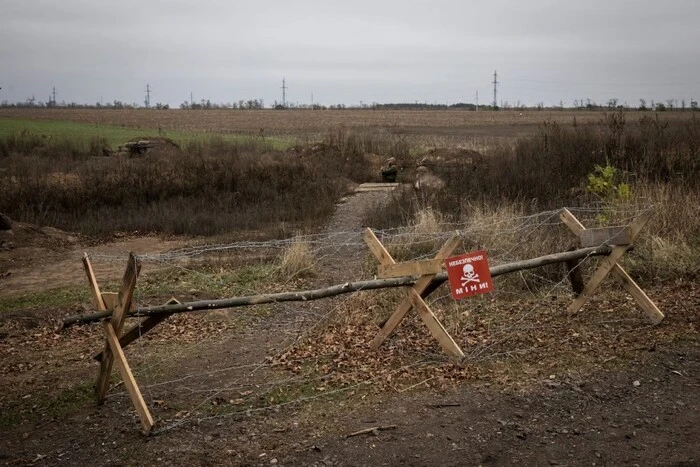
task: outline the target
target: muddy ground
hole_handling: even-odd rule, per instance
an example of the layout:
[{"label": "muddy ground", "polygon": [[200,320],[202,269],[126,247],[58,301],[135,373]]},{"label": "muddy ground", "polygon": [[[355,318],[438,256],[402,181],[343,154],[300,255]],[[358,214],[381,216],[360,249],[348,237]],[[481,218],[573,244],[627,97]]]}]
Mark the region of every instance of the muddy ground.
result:
[{"label": "muddy ground", "polygon": [[[138,421],[118,377],[104,407],[95,406],[91,385],[98,368],[91,355],[103,345],[98,325],[85,326],[54,332],[59,317],[90,308],[87,302],[56,307],[42,305],[0,316],[0,463],[8,465],[618,465],[700,465],[700,348],[697,337],[700,291],[696,283],[658,285],[648,291],[668,317],[659,327],[640,326],[623,337],[603,333],[596,342],[605,351],[582,349],[590,357],[584,370],[574,359],[557,359],[557,347],[540,367],[534,362],[521,371],[513,358],[493,363],[513,366],[505,379],[479,373],[480,362],[464,368],[476,374],[459,379],[418,378],[398,387],[372,380],[359,384],[324,388],[322,381],[303,381],[290,395],[264,388],[282,379],[294,379],[289,372],[264,359],[278,354],[314,326],[334,302],[275,308],[274,313],[227,314],[222,312],[204,317],[182,316],[172,319],[127,352],[158,425],[150,437],[140,435]],[[19,267],[8,265],[20,246],[0,253],[7,275],[0,281],[0,297],[84,282],[80,259],[83,250],[109,254],[133,250],[160,251],[181,247],[188,239],[162,241],[153,237],[120,239],[106,244],[41,243],[48,253]],[[381,202],[381,195],[367,194],[348,198],[326,228],[329,233],[361,228],[362,211],[371,203]],[[354,275],[362,258],[352,246],[338,249],[344,261],[328,261],[328,275],[321,282]],[[120,276],[123,265],[117,264],[98,270],[99,277]]]}]

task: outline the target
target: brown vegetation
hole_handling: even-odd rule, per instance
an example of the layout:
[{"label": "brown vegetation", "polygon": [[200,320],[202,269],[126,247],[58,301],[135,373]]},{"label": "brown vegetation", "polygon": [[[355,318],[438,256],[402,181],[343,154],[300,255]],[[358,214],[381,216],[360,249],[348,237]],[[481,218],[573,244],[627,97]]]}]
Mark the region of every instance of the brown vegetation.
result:
[{"label": "brown vegetation", "polygon": [[217,137],[190,142],[180,151],[151,152],[147,157],[99,157],[94,148],[62,143],[22,133],[0,142],[0,210],[17,220],[89,234],[101,234],[119,231],[159,232],[178,234],[209,235],[249,229],[270,228],[274,230],[283,223],[300,228],[316,225],[332,212],[335,201],[344,194],[350,181],[361,182],[370,177],[361,154],[354,153],[354,147],[322,145],[302,152],[279,152],[262,142],[229,142]]}]

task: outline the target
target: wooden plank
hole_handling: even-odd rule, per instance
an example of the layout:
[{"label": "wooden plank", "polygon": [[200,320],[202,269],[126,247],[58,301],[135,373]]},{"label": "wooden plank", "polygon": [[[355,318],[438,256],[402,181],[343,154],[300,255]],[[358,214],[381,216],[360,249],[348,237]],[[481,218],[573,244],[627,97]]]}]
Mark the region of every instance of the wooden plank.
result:
[{"label": "wooden plank", "polygon": [[[117,299],[116,305],[112,313],[112,318],[110,322],[114,330],[116,336],[120,336],[122,331],[127,312],[131,306],[132,299],[134,293],[139,266],[133,252],[129,258]],[[114,361],[109,344],[106,344],[98,375],[96,386],[96,391],[97,401],[100,405],[104,403],[109,386],[109,380]]]},{"label": "wooden plank", "polygon": [[[161,315],[156,315],[150,316],[123,333],[123,335],[119,338],[119,342],[122,349],[126,347],[134,341],[141,337],[157,326],[161,322],[168,318],[171,314],[163,314]],[[164,304],[167,305],[180,304],[180,302],[174,298],[172,298]],[[104,352],[100,352],[93,357],[97,361],[102,361]]]},{"label": "wooden plank", "polygon": [[103,326],[107,342],[114,360],[115,360],[125,386],[129,393],[132,401],[140,419],[144,434],[149,434],[154,425],[153,419],[144,400],[132,373],[119,342],[111,321],[105,320]]},{"label": "wooden plank", "polygon": [[[586,285],[583,291],[572,303],[567,310],[572,313],[578,311],[602,282],[605,277],[611,272],[617,263],[632,245],[627,245],[614,247],[611,253],[603,260]],[[630,224],[631,242],[633,242],[643,227],[650,220],[650,214],[646,213],[638,217]]]},{"label": "wooden plank", "polygon": [[438,341],[443,350],[450,355],[456,357],[463,358],[464,355],[462,351],[432,312],[420,295],[414,288],[408,289],[409,298],[413,306],[418,311],[419,315],[432,334]]},{"label": "wooden plank", "polygon": [[631,294],[635,301],[646,313],[653,324],[658,324],[664,319],[664,315],[655,304],[618,263],[616,264],[613,270],[615,274],[622,282],[627,291]]},{"label": "wooden plank", "polygon": [[631,230],[629,226],[616,226],[614,227],[609,227],[586,229],[580,233],[579,237],[582,247],[589,247],[607,244],[608,245],[627,245],[632,243]]},{"label": "wooden plank", "polygon": [[378,278],[384,278],[425,275],[430,274],[436,274],[442,272],[443,261],[434,259],[426,260],[411,261],[384,265],[380,264],[378,267]]},{"label": "wooden plank", "polygon": [[95,277],[93,269],[87,253],[84,253],[83,259],[82,259],[84,267],[93,299],[93,301],[98,310],[103,311],[107,309],[103,300],[101,292]]},{"label": "wooden plank", "polygon": [[381,265],[391,265],[396,264],[394,260],[386,249],[383,245],[377,238],[373,231],[368,227],[363,234],[363,239],[375,257]]},{"label": "wooden plank", "polygon": [[[118,296],[118,292],[102,292],[101,295],[104,302],[107,310],[112,310],[116,307]],[[136,304],[132,301],[129,311],[135,311],[137,307]]]},{"label": "wooden plank", "polygon": [[[411,301],[408,297],[402,301],[394,312],[382,327],[370,344],[370,348],[374,350],[378,349],[381,345],[401,322],[413,306]],[[461,240],[458,234],[449,239],[441,248],[434,258],[442,261],[451,255],[454,250],[459,244]],[[426,275],[420,277],[412,287],[418,294],[422,294],[431,284],[436,275]]]},{"label": "wooden plank", "polygon": [[586,230],[584,226],[578,220],[568,209],[564,208],[560,214],[560,218],[574,234],[578,237],[580,236],[582,232]]}]

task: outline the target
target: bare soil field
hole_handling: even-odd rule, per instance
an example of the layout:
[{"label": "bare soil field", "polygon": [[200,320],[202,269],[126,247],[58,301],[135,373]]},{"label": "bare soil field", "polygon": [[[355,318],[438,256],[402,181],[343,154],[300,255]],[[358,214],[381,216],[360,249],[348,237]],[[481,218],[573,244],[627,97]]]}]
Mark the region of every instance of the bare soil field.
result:
[{"label": "bare soil field", "polygon": [[[545,121],[555,121],[562,125],[572,125],[575,119],[577,123],[600,122],[603,116],[602,111],[510,111],[488,112],[446,111],[329,110],[317,111],[295,110],[282,111],[268,110],[233,111],[229,110],[106,110],[84,109],[0,109],[0,117],[70,121],[82,123],[123,126],[133,128],[161,129],[165,131],[186,131],[212,133],[259,135],[262,128],[265,135],[283,135],[301,137],[308,135],[316,137],[327,134],[329,129],[340,128],[391,135],[408,135],[416,137],[448,137],[452,139],[483,137],[504,137],[509,139],[532,133]],[[691,117],[693,112],[665,112],[664,118],[683,120]],[[653,112],[626,112],[629,121],[634,121]]]}]

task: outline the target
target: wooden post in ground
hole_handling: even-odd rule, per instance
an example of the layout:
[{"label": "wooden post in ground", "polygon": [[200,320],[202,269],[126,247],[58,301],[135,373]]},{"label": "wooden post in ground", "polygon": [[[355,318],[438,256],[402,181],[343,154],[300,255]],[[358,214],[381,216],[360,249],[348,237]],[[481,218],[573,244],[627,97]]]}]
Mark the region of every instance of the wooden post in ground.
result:
[{"label": "wooden post in ground", "polygon": [[619,279],[638,305],[645,311],[652,323],[659,324],[664,318],[663,314],[654,303],[618,263],[624,254],[632,247],[633,243],[641,230],[650,219],[650,214],[646,213],[634,219],[632,223],[628,226],[599,229],[586,229],[574,215],[567,209],[563,209],[560,215],[561,219],[569,228],[584,244],[588,245],[593,242],[608,243],[614,246],[612,251],[601,263],[581,292],[568,308],[568,312],[576,312],[586,303],[608,274],[612,273]]},{"label": "wooden post in ground", "polygon": [[388,337],[400,323],[411,308],[415,308],[433,336],[437,339],[444,351],[450,355],[461,358],[465,355],[432,312],[423,299],[423,294],[430,286],[436,274],[440,272],[442,262],[449,256],[459,243],[459,236],[455,235],[444,244],[433,260],[409,262],[397,264],[369,227],[363,236],[365,242],[380,264],[380,273],[382,277],[392,277],[396,274],[403,275],[421,275],[414,285],[406,288],[408,295],[384,324],[379,332],[369,345],[375,351]]}]

